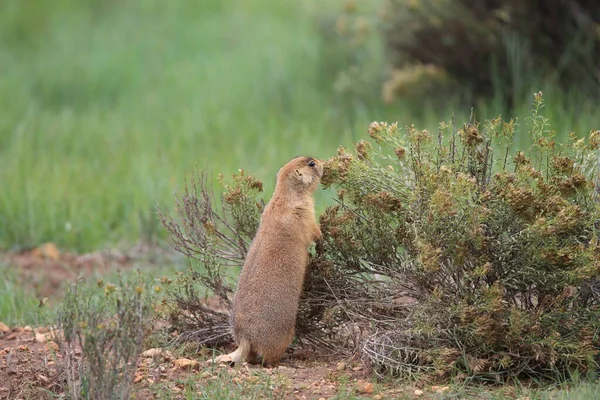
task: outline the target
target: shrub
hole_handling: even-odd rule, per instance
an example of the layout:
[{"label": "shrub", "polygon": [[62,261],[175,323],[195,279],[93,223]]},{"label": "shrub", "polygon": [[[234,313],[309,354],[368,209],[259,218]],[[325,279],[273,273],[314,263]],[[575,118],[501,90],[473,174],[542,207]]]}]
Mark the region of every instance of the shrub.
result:
[{"label": "shrub", "polygon": [[134,279],[125,280],[121,276],[116,284],[105,284],[100,280],[96,288],[88,288],[80,283],[73,284],[67,291],[58,314],[58,333],[57,337],[71,399],[123,399],[128,398],[145,334],[150,326],[154,313],[152,291],[139,276]]},{"label": "shrub", "polygon": [[[169,317],[173,330],[180,333],[178,341],[193,340],[208,346],[215,346],[231,342],[227,312],[218,311],[206,305],[207,293],[201,294],[199,290],[210,290],[227,311],[231,306],[230,296],[233,292],[231,277],[235,272],[235,268],[242,265],[251,241],[257,229],[264,203],[257,198],[262,191],[262,182],[240,170],[233,178],[233,184],[225,186],[225,191],[219,200],[215,199],[213,186],[209,184],[205,173],[201,172],[186,181],[184,192],[175,199],[176,217],[167,210],[160,211],[161,221],[171,236],[173,247],[190,259],[190,268],[187,274],[180,275],[168,288],[171,308]],[[196,281],[201,282],[202,288],[197,288]]]},{"label": "shrub", "polygon": [[436,135],[409,126],[404,136],[396,124],[373,123],[368,130],[375,143],[360,141],[351,156],[342,150],[332,163],[331,182],[340,187],[339,203],[320,218],[325,239],[323,251],[339,268],[354,269],[355,273],[381,276],[381,287],[371,289],[393,297],[408,296],[410,305],[404,319],[401,313],[374,314],[363,322],[371,323],[372,335],[364,340],[362,350],[378,370],[405,374],[424,370],[441,376],[454,373],[499,379],[524,375],[555,378],[573,369],[585,372],[595,369],[600,348],[600,208],[594,183],[598,173],[600,131],[593,131],[585,140],[572,136],[569,144],[556,144],[550,122],[540,114],[543,99],[538,92],[528,130],[534,145],[528,151],[511,152],[511,142],[519,125],[513,120],[470,121],[456,130],[452,124],[442,124]]},{"label": "shrub", "polygon": [[[503,378],[519,376],[556,377],[574,369],[584,372],[595,369],[600,348],[600,269],[600,208],[593,180],[597,175],[600,131],[594,131],[584,140],[571,135],[571,144],[556,144],[550,122],[541,115],[542,96],[536,93],[533,114],[528,124],[533,145],[526,151],[512,151],[512,137],[520,131],[518,121],[497,119],[479,123],[473,120],[459,127],[442,123],[436,135],[409,126],[404,134],[397,124],[372,123],[368,131],[372,141],[358,141],[353,152],[342,148],[327,164],[322,184],[338,188],[336,203],[319,216],[323,237],[312,252],[297,321],[297,336],[301,342],[337,350],[359,350],[378,373],[409,374],[424,372],[440,376],[452,375]],[[198,261],[183,278],[185,290],[178,291],[175,328],[190,339],[213,345],[231,341],[226,320],[232,288],[231,275],[237,274],[242,263],[248,244],[255,232],[264,201],[260,198],[262,183],[241,171],[216,202],[204,175],[193,179],[177,202],[177,219],[166,212],[162,220],[172,235],[174,248]],[[225,312],[209,311],[192,282],[196,278],[221,298]]]},{"label": "shrub", "polygon": [[389,0],[384,13],[384,29],[390,62],[395,71],[387,85],[388,96],[395,91],[401,91],[413,80],[421,77],[434,78],[445,76],[476,95],[496,95],[503,92],[508,98],[520,97],[534,84],[553,80],[567,88],[576,87],[595,96],[600,79],[596,66],[600,60],[600,3],[583,0],[563,0],[554,2],[509,0]]}]

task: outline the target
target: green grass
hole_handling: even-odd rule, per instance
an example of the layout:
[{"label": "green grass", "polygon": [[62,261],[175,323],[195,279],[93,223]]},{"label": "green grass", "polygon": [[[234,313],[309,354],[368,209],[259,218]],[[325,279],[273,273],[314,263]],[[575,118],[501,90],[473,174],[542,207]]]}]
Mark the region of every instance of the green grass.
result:
[{"label": "green grass", "polygon": [[466,389],[457,387],[451,387],[451,390],[444,395],[436,398],[458,399],[465,398],[499,400],[518,399],[541,400],[592,400],[598,398],[597,393],[600,388],[598,381],[593,382],[585,381],[579,381],[566,384],[559,388],[548,388],[530,389],[517,386],[504,386],[493,388],[485,389],[481,387],[474,386]]},{"label": "green grass", "polygon": [[[14,29],[3,35],[0,56],[1,113],[0,124],[0,186],[0,245],[5,248],[51,241],[80,250],[101,247],[125,238],[134,241],[141,233],[143,222],[158,204],[170,204],[173,192],[182,186],[185,172],[197,165],[214,173],[229,173],[241,168],[253,171],[270,181],[281,164],[299,153],[328,158],[340,142],[350,142],[351,129],[337,119],[320,87],[318,66],[319,40],[307,10],[300,5],[279,6],[269,1],[202,2],[188,1],[161,4],[149,1],[80,3],[64,0],[45,7],[43,25],[26,4],[8,0],[1,7],[15,10],[4,14],[1,22]],[[18,34],[21,27],[27,34],[22,40]]]},{"label": "green grass", "polygon": [[[63,248],[90,250],[123,241],[131,243],[156,227],[155,207],[172,205],[172,193],[181,189],[185,174],[197,166],[213,173],[231,173],[242,167],[265,180],[267,192],[272,189],[277,168],[298,153],[328,158],[340,144],[349,145],[363,135],[370,120],[398,120],[402,124],[415,123],[433,129],[454,112],[465,117],[470,111],[449,103],[441,110],[424,101],[405,99],[385,108],[374,98],[348,100],[332,91],[331,71],[338,69],[335,38],[325,36],[319,25],[335,23],[325,17],[338,13],[340,2],[279,2],[264,0],[155,2],[146,0],[125,2],[60,0],[45,4],[32,0],[6,0],[0,6],[0,188],[0,248],[16,248],[53,240]],[[564,131],[576,128],[588,129],[600,112],[594,107],[578,111],[579,102],[564,102],[560,93],[547,99],[548,108]],[[500,113],[493,101],[478,105],[478,116],[483,117]],[[321,205],[331,194],[320,194],[316,202]],[[525,100],[522,115],[527,115],[529,99]]]},{"label": "green grass", "polygon": [[3,278],[0,282],[0,322],[2,322],[10,327],[27,325],[40,326],[51,322],[53,318],[53,312],[44,307],[40,307],[40,302],[33,293],[25,289],[22,278],[17,275],[15,271],[3,265],[0,265],[0,274]]},{"label": "green grass", "polygon": [[[221,399],[272,398],[281,398],[281,389],[285,388],[285,383],[268,375],[263,371],[257,371],[252,377],[250,384],[241,379],[235,380],[235,370],[208,368],[205,373],[211,375],[211,379],[206,383],[199,385],[197,376],[193,375],[185,376],[176,380],[173,384],[182,389],[183,398],[188,399]],[[160,399],[165,399],[172,398],[174,393],[172,389],[166,385],[162,385],[153,390],[155,396]]]},{"label": "green grass", "polygon": [[598,394],[600,390],[600,384],[596,383],[582,383],[584,384],[577,385],[567,389],[557,390],[547,392],[540,396],[540,399],[572,400],[592,400],[598,398]]},{"label": "green grass", "polygon": [[[304,381],[293,381],[286,373],[276,369],[255,368],[248,370],[239,367],[233,368],[206,366],[197,371],[179,375],[177,379],[165,381],[143,390],[145,392],[151,392],[158,399],[169,399],[176,395],[189,399],[244,399],[287,398],[294,388],[304,387],[304,395],[310,395],[319,385],[311,385],[320,381],[315,376]],[[505,400],[511,399],[548,400],[595,400],[600,386],[597,382],[581,382],[557,389],[529,389],[516,386],[464,386],[452,384],[426,384],[419,386],[424,393],[421,398],[436,400],[455,399]],[[418,387],[408,382],[398,382],[374,385],[372,393],[368,394],[360,392],[356,380],[343,373],[339,374],[335,372],[335,363],[333,363],[329,382],[320,382],[323,386],[334,386],[335,399],[357,400],[370,398],[379,393],[385,398],[415,399],[414,391]],[[448,388],[442,392],[438,392],[439,388],[444,387]],[[314,398],[320,397],[321,393],[315,393]],[[140,394],[142,389],[135,389]]]}]

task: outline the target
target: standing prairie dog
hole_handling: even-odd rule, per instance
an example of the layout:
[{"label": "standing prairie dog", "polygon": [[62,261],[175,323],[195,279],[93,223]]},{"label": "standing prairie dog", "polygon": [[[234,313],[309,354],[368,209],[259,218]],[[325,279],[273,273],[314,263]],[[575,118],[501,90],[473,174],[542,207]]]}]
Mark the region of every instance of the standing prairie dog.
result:
[{"label": "standing prairie dog", "polygon": [[272,198],[263,211],[257,233],[251,245],[241,272],[233,300],[233,307],[231,319],[233,334],[238,349],[232,353],[219,357],[214,361],[239,363],[245,360],[251,363],[258,363],[258,356],[262,356],[262,363],[266,365],[275,365],[281,359],[294,336],[296,317],[308,260],[308,247],[322,235],[315,218],[313,195],[319,184],[323,173],[324,162],[310,157],[296,157],[278,171],[276,187]]}]

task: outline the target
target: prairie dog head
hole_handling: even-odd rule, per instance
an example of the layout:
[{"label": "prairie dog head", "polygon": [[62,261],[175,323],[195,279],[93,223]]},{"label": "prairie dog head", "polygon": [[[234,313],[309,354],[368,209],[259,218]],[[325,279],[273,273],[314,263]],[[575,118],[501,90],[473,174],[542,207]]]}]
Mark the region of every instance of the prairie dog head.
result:
[{"label": "prairie dog head", "polygon": [[283,187],[292,188],[299,192],[307,192],[311,193],[315,191],[319,184],[323,173],[324,161],[309,157],[300,156],[295,158],[283,166],[279,171],[277,175],[277,187]]}]

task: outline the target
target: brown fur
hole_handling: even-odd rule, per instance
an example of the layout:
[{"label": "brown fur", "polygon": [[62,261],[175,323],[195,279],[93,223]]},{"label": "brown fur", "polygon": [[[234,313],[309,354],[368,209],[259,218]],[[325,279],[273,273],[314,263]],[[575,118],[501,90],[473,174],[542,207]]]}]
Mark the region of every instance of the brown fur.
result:
[{"label": "brown fur", "polygon": [[[262,356],[263,364],[274,365],[281,359],[294,336],[296,315],[308,261],[308,247],[322,235],[315,218],[312,195],[318,186],[323,172],[323,162],[307,157],[297,157],[288,163],[279,170],[274,195],[263,212],[258,230],[250,248],[238,282],[233,301],[232,324],[234,338],[239,347],[236,351],[226,356],[226,361],[233,362],[247,361],[252,363],[257,362],[258,355]],[[315,166],[309,166],[310,161],[314,161]]]}]

